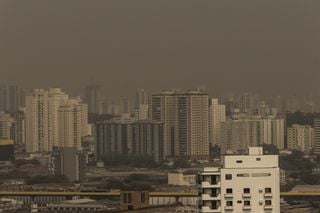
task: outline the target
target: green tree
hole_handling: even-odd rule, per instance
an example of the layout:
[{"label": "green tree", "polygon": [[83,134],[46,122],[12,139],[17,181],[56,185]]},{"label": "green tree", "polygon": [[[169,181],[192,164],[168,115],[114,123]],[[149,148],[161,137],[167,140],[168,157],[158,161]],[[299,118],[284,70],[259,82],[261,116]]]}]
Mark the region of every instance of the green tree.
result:
[{"label": "green tree", "polygon": [[179,157],[175,159],[174,162],[174,167],[177,168],[187,168],[191,167],[191,164],[188,158],[186,157]]}]

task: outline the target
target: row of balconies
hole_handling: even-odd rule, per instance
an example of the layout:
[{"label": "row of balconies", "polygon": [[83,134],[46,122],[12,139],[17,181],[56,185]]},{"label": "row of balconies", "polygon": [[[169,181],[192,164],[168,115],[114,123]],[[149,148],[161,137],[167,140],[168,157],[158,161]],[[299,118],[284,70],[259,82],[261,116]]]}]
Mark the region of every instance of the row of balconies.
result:
[{"label": "row of balconies", "polygon": [[[234,209],[234,207],[232,206],[225,206],[224,209],[228,211],[233,211]],[[243,206],[242,209],[245,210],[250,210],[253,208],[249,205],[245,205],[247,206]],[[269,205],[265,205],[264,208],[266,210],[272,210],[273,208],[273,206]]]},{"label": "row of balconies", "polygon": [[[221,198],[220,194],[218,193],[215,195],[203,193],[201,193],[202,200],[220,200]],[[243,193],[242,196],[244,198],[250,198],[253,196],[249,193]],[[228,198],[233,198],[234,196],[233,194],[229,193],[223,195],[225,196],[223,197]],[[272,197],[272,194],[270,193],[266,193],[265,192],[264,197]]]},{"label": "row of balconies", "polygon": [[[249,193],[243,193],[242,196],[244,198],[250,198],[253,196]],[[232,193],[228,193],[223,196],[226,198],[233,198],[234,196]],[[264,193],[264,197],[272,197],[272,193]]]},{"label": "row of balconies", "polygon": [[204,213],[220,213],[221,212],[221,208],[219,207],[215,208],[211,208],[208,206],[202,206],[201,208],[201,212]]},{"label": "row of balconies", "polygon": [[202,181],[201,184],[201,188],[220,188],[221,186],[221,182],[220,181],[212,183],[211,183],[207,181]]},{"label": "row of balconies", "polygon": [[[201,206],[201,208],[200,208],[202,212],[208,213],[212,213],[221,212],[221,208],[219,205],[219,207]],[[224,210],[228,211],[232,211],[234,210],[234,206],[226,206],[225,205]],[[246,205],[241,208],[245,211],[250,210],[252,209],[251,205]],[[273,208],[273,206],[271,205],[264,205],[264,210],[272,210]]]}]

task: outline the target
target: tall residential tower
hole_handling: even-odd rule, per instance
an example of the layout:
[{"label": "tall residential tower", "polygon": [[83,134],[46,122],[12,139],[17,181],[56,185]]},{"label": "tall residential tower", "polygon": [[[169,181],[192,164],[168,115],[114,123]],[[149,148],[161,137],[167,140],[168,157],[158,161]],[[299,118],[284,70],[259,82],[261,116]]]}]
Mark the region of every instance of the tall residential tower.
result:
[{"label": "tall residential tower", "polygon": [[209,155],[209,133],[208,92],[198,89],[191,91],[166,91],[152,95],[151,104],[151,119],[160,122],[164,123],[164,158],[168,158],[184,156],[193,159],[207,159]]}]

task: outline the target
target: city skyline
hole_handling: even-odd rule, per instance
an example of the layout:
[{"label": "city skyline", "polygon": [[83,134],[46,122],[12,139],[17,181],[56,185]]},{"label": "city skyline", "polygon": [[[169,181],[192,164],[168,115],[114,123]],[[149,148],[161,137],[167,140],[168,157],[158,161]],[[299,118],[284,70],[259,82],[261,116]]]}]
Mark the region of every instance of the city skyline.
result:
[{"label": "city skyline", "polygon": [[320,1],[283,0],[279,1],[261,1],[251,0],[233,1],[191,0],[161,1],[139,0],[78,1],[1,0],[0,8],[0,211],[21,212],[139,212],[188,212],[192,213],[245,212],[287,213],[298,212],[319,212],[320,181]]}]

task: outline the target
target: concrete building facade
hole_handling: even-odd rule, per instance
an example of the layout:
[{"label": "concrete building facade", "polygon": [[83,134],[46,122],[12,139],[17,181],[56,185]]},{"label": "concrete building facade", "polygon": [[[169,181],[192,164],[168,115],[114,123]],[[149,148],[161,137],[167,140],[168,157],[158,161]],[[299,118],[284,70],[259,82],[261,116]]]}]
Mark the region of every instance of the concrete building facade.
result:
[{"label": "concrete building facade", "polygon": [[288,149],[295,150],[304,151],[308,151],[312,149],[313,148],[314,140],[314,130],[311,126],[307,125],[301,125],[295,124],[291,127],[287,128],[287,143]]},{"label": "concrete building facade", "polygon": [[160,122],[164,123],[164,158],[172,158],[181,156],[185,156],[192,159],[208,159],[209,153],[209,114],[208,105],[209,107],[208,93],[200,89],[192,91],[184,91],[186,92],[171,90],[173,91],[165,91],[161,93],[153,94],[151,100],[151,119]]},{"label": "concrete building facade", "polygon": [[222,132],[221,123],[226,121],[226,106],[218,103],[218,99],[211,99],[211,104],[209,108],[209,137],[211,145],[221,145],[222,137]]},{"label": "concrete building facade", "polygon": [[[32,94],[26,97],[26,148],[27,152],[43,152],[52,151],[53,147],[58,147],[67,144],[69,145],[74,142],[64,140],[71,137],[66,135],[64,131],[71,133],[69,130],[63,130],[73,128],[71,125],[76,125],[80,127],[76,130],[80,129],[80,137],[87,135],[89,129],[87,121],[87,111],[83,111],[87,107],[81,107],[84,105],[79,98],[71,98],[59,88],[48,89],[50,90],[40,89],[35,89]],[[71,104],[81,109],[76,110],[78,114],[71,112]],[[78,141],[76,144],[80,144]]]},{"label": "concrete building facade", "polygon": [[248,155],[225,155],[222,159],[222,168],[204,168],[202,172],[199,175],[200,205],[199,205],[201,212],[211,213],[226,212],[257,212],[276,213],[280,212],[280,181],[278,160],[278,156],[274,155],[262,155],[263,151],[262,148],[256,147],[249,147]]}]

